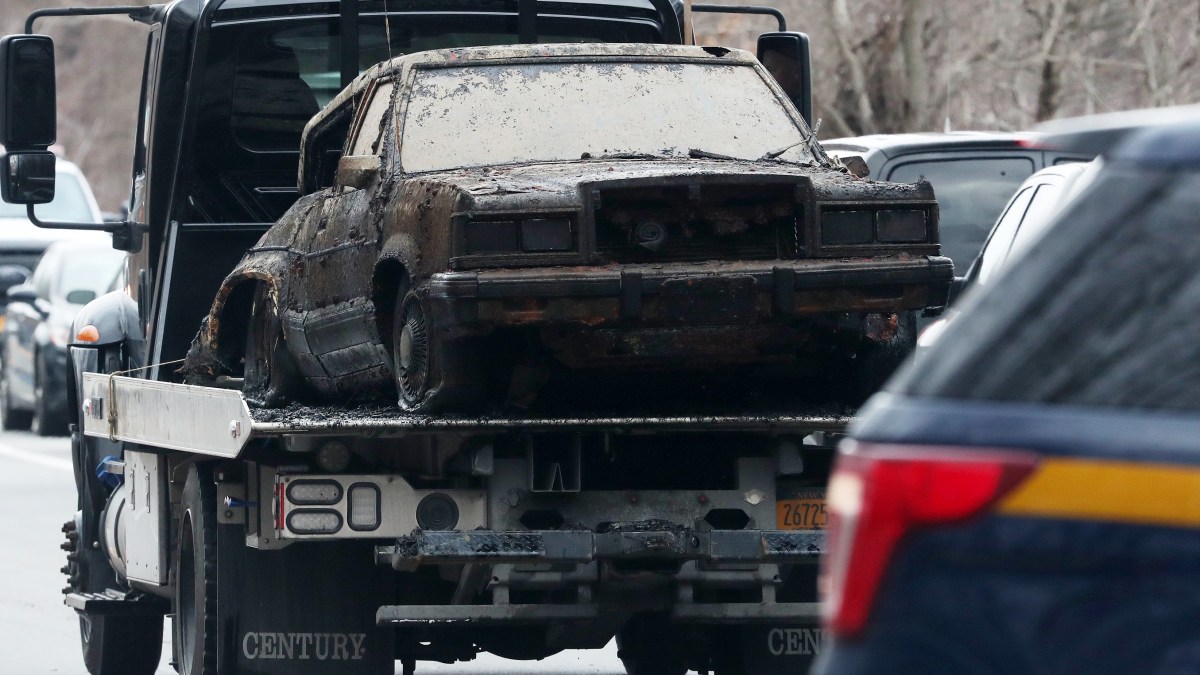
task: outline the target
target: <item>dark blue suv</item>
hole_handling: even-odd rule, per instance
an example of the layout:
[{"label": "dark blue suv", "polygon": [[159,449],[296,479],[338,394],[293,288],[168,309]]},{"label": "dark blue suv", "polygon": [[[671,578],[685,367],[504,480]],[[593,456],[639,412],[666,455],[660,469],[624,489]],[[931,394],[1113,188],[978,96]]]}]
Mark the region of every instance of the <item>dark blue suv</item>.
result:
[{"label": "dark blue suv", "polygon": [[839,455],[829,486],[830,548],[823,569],[828,634],[834,636],[815,671],[824,674],[897,673],[1152,673],[1200,671],[1200,263],[1200,121],[1142,129],[1113,149],[1091,187],[1061,214],[1043,239],[994,283],[963,296],[961,314],[920,362],[907,365],[864,409]]}]

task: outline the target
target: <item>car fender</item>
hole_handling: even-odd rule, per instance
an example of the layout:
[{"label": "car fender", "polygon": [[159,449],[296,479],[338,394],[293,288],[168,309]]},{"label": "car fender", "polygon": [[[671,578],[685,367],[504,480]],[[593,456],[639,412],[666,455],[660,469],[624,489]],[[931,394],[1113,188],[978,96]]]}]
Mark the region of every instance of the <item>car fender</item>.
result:
[{"label": "car fender", "polygon": [[[139,319],[138,306],[130,296],[122,291],[114,291],[94,299],[82,308],[73,321],[71,331],[73,346],[90,347],[99,347],[127,342],[135,342],[139,345],[144,342],[144,332]],[[98,338],[81,344],[75,337],[87,326],[95,327]],[[138,354],[141,350],[131,350],[130,354]]]}]

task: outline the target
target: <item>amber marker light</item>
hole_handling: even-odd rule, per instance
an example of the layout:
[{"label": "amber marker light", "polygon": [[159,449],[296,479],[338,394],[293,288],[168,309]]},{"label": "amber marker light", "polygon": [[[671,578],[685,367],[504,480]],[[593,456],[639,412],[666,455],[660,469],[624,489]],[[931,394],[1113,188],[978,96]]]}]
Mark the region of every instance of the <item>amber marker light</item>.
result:
[{"label": "amber marker light", "polygon": [[75,339],[80,342],[94,343],[99,341],[100,337],[98,329],[92,325],[87,325],[78,332]]}]

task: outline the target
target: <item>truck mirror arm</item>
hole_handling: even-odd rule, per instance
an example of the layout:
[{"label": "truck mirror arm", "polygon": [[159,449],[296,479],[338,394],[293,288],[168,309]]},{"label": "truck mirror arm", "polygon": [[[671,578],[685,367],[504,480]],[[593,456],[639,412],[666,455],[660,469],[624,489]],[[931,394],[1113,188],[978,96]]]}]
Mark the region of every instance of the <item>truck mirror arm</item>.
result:
[{"label": "truck mirror arm", "polygon": [[778,24],[778,32],[787,32],[786,20],[782,12],[774,7],[704,4],[692,4],[692,12],[726,13],[731,14],[747,14],[771,16],[775,18]]},{"label": "truck mirror arm", "polygon": [[126,14],[134,21],[150,25],[154,24],[158,13],[166,5],[158,4],[144,6],[77,7],[55,8],[47,8],[35,10],[28,15],[25,24],[25,34],[33,34],[33,25],[36,19],[47,16],[93,16]]},{"label": "truck mirror arm", "polygon": [[35,214],[35,204],[26,204],[27,218],[38,227],[48,229],[65,229],[99,231],[114,233],[124,228],[136,228],[135,222],[128,221],[101,223],[65,222],[53,221],[42,221]]}]

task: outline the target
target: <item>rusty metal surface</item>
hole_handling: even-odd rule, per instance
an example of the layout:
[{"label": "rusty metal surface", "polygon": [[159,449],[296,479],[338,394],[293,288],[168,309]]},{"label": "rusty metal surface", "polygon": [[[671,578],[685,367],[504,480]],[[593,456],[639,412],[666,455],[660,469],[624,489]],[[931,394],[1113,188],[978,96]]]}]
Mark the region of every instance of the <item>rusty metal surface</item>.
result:
[{"label": "rusty metal surface", "polygon": [[797,562],[818,557],[826,547],[824,531],[719,531],[699,532],[676,526],[648,528],[631,525],[600,532],[563,530],[555,531],[500,532],[481,530],[458,532],[420,532],[398,539],[395,544],[376,546],[376,561],[407,569],[414,564],[457,564],[475,562],[506,563],[570,562],[581,563],[596,560],[635,560],[660,559],[677,561],[700,560],[715,563]]}]

